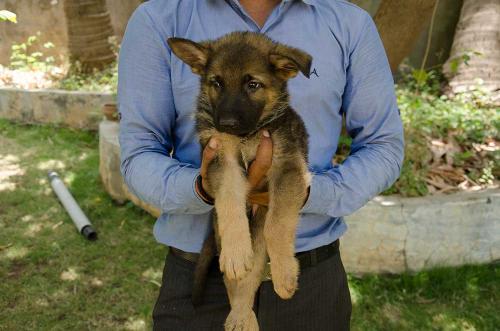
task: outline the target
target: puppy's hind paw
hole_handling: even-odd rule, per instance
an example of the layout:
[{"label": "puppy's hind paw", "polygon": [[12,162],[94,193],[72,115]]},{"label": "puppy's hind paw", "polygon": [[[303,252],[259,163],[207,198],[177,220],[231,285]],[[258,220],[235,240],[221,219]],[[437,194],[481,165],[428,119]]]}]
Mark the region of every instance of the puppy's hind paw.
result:
[{"label": "puppy's hind paw", "polygon": [[298,261],[293,257],[288,259],[283,263],[278,264],[271,261],[271,271],[273,286],[276,293],[283,299],[290,299],[294,294],[298,287],[298,282],[299,268]]},{"label": "puppy's hind paw", "polygon": [[253,266],[253,250],[251,244],[251,240],[248,240],[248,243],[243,242],[237,243],[233,243],[229,245],[222,245],[221,253],[219,259],[220,269],[229,280],[237,280],[242,279]]},{"label": "puppy's hind paw", "polygon": [[258,323],[255,314],[251,309],[247,312],[243,313],[241,312],[231,311],[226,320],[225,325],[225,331],[259,331]]}]

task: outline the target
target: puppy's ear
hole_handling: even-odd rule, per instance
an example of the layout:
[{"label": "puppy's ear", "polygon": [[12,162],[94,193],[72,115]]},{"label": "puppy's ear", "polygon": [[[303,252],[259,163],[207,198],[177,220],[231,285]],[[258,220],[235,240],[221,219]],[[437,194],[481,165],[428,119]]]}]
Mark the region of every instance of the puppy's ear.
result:
[{"label": "puppy's ear", "polygon": [[285,80],[295,77],[299,71],[303,73],[309,79],[312,58],[309,54],[299,49],[279,44],[270,52],[269,59],[270,62],[276,70],[278,75]]},{"label": "puppy's ear", "polygon": [[207,64],[209,49],[202,45],[187,39],[181,38],[169,38],[167,41],[174,54],[191,67],[192,71],[196,74],[201,75],[205,69],[206,64]]}]

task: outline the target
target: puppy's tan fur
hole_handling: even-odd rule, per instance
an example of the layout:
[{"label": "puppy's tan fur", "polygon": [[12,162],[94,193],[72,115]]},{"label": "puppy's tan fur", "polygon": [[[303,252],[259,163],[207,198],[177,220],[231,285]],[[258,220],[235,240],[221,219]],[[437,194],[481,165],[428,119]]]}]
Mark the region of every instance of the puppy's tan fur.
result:
[{"label": "puppy's tan fur", "polygon": [[[201,85],[196,116],[198,133],[202,147],[206,146],[211,138],[216,138],[219,144],[217,155],[208,168],[206,191],[215,199],[214,229],[220,254],[219,261],[231,304],[231,311],[225,323],[226,330],[258,330],[257,320],[252,308],[256,292],[260,284],[266,262],[269,256],[273,284],[276,292],[283,300],[292,297],[297,288],[299,266],[294,254],[295,236],[300,210],[306,198],[310,177],[307,167],[307,134],[302,120],[289,106],[286,82],[297,75],[299,71],[308,77],[311,60],[310,56],[300,50],[276,43],[261,34],[251,33],[232,33],[217,40],[200,43],[178,38],[168,39],[174,53],[191,67],[193,71],[201,76]],[[245,174],[250,162],[254,160],[260,139],[259,132],[265,128],[271,133],[273,144],[272,166],[267,174],[263,189],[269,191],[269,208],[260,207],[249,223],[247,197],[250,187]],[[220,124],[222,116],[239,119],[233,127],[225,127]]]}]

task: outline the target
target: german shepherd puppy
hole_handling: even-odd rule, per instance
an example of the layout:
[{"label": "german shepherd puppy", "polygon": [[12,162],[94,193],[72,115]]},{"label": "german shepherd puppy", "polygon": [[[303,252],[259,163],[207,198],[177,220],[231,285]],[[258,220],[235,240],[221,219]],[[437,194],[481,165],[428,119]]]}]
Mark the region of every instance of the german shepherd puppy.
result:
[{"label": "german shepherd puppy", "polygon": [[[306,198],[310,177],[307,165],[307,152],[308,136],[303,122],[300,117],[289,105],[287,81],[301,72],[308,78],[312,59],[310,55],[298,49],[274,42],[262,34],[247,32],[233,32],[216,40],[197,43],[183,38],[169,38],[168,43],[174,54],[190,66],[193,72],[201,77],[200,93],[197,101],[196,126],[202,148],[206,146],[211,137],[217,137],[219,144],[217,155],[208,167],[207,192],[215,199],[214,229],[220,264],[231,305],[231,311],[225,323],[225,330],[258,330],[256,316],[252,310],[255,294],[260,285],[268,256],[275,291],[283,300],[292,297],[297,288],[299,266],[294,253],[295,236],[300,210]],[[270,131],[273,143],[272,165],[267,173],[265,187],[269,192],[269,208],[260,207],[252,218],[247,201],[249,186],[245,173],[255,156],[260,140],[260,130]],[[210,240],[206,240],[194,279],[201,283],[200,274],[205,274],[210,260],[216,249],[210,250]]]}]

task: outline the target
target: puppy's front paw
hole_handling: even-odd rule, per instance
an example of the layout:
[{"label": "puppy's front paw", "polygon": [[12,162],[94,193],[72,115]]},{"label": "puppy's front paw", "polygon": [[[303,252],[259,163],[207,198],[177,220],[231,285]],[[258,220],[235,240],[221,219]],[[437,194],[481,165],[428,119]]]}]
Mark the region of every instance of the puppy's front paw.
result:
[{"label": "puppy's front paw", "polygon": [[232,241],[222,242],[221,252],[219,260],[220,269],[229,280],[238,280],[244,277],[248,271],[252,268],[253,262],[253,253],[250,236],[248,238],[234,239]]},{"label": "puppy's front paw", "polygon": [[255,314],[252,310],[249,310],[244,312],[236,311],[231,311],[226,320],[225,325],[225,331],[258,331],[259,329],[258,323]]},{"label": "puppy's front paw", "polygon": [[289,258],[282,258],[278,261],[271,260],[271,270],[272,280],[275,292],[283,299],[290,299],[294,294],[298,287],[299,266],[296,258],[291,257]]}]

